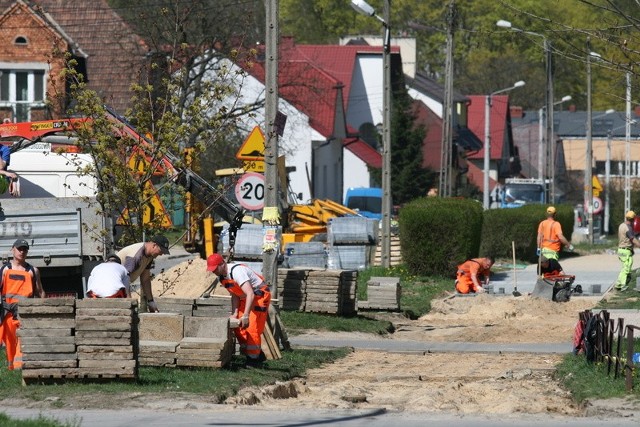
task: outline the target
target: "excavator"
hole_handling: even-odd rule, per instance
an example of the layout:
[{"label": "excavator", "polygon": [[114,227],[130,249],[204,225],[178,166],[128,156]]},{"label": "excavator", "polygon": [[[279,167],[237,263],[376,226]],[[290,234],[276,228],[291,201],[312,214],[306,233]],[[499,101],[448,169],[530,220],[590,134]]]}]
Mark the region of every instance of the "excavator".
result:
[{"label": "excavator", "polygon": [[[196,217],[197,213],[191,209],[196,205],[196,201],[203,206],[205,211],[212,211],[229,224],[230,247],[232,251],[237,231],[241,227],[245,211],[237,206],[227,196],[188,167],[177,166],[183,164],[178,157],[168,151],[158,160],[152,160],[144,149],[153,147],[153,141],[141,134],[125,119],[108,107],[105,107],[105,118],[113,124],[114,137],[129,138],[137,142],[137,146],[128,162],[132,168],[149,167],[167,172],[173,182],[183,188],[191,201],[187,203],[186,221],[189,226],[183,242],[185,249],[191,252],[214,253],[216,244],[212,218],[204,218],[201,222]],[[66,118],[68,119],[38,121],[34,122],[6,123],[0,125],[0,139],[15,139],[10,148],[12,153],[25,149],[37,143],[47,143],[65,145],[75,148],[74,130],[84,126],[91,126],[92,120],[87,118]],[[200,233],[201,242],[195,239]]]}]

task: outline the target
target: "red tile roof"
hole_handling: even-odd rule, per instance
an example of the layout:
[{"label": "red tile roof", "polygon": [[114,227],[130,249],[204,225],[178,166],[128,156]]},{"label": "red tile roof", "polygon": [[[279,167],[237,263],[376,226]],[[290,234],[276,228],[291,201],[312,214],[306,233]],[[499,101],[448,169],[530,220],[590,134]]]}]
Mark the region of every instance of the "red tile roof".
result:
[{"label": "red tile roof", "polygon": [[[333,135],[338,88],[342,88],[343,100],[348,100],[355,66],[358,55],[365,54],[380,54],[382,48],[378,46],[349,45],[345,46],[331,45],[296,45],[291,38],[283,38],[280,48],[279,75],[279,95],[310,117],[310,125],[325,137]],[[345,139],[345,146],[372,167],[381,167],[381,154],[362,141],[356,143]],[[265,74],[264,62],[257,62],[249,71],[254,77],[263,82]],[[400,48],[392,47],[392,53],[398,53]]]},{"label": "red tile roof", "polygon": [[[127,23],[108,5],[107,0],[33,0],[27,3],[36,9],[40,6],[50,17],[81,51],[87,54],[87,68],[88,86],[102,96],[106,103],[122,114],[129,103],[131,94],[129,88],[131,83],[139,81],[138,74],[147,49],[141,39],[137,37]],[[4,11],[15,1],[11,0],[0,0],[0,10]]]},{"label": "red tile roof", "polygon": [[[491,150],[490,159],[501,159],[503,151],[503,146],[505,142],[507,129],[508,107],[508,95],[492,95],[490,122]],[[485,142],[485,111],[486,95],[469,95],[470,102],[468,109],[468,128],[472,130],[481,141]],[[478,152],[468,157],[472,159],[484,159],[484,148]]]}]

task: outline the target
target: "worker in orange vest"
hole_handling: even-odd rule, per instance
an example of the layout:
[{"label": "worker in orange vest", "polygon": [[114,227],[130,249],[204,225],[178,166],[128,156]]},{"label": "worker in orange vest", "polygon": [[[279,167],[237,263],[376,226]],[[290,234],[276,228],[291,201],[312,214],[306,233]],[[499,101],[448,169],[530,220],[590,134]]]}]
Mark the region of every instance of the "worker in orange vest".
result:
[{"label": "worker in orange vest", "polygon": [[20,323],[18,313],[18,307],[20,300],[36,296],[42,298],[46,297],[42,285],[39,270],[25,261],[29,248],[29,243],[23,239],[17,239],[11,248],[13,259],[0,268],[0,283],[3,313],[0,326],[0,336],[5,346],[9,370],[22,369],[22,353],[20,347],[20,341],[17,333]]},{"label": "worker in orange vest", "polygon": [[567,240],[563,234],[561,224],[555,219],[556,213],[556,208],[553,206],[549,206],[546,210],[546,214],[547,218],[539,223],[537,239],[538,256],[543,256],[549,259],[559,260],[559,253],[563,245],[567,247],[569,251],[573,251],[573,245]]},{"label": "worker in orange vest", "polygon": [[258,367],[267,359],[261,349],[261,336],[265,328],[271,297],[269,286],[265,283],[264,278],[245,265],[237,263],[228,263],[217,253],[209,256],[207,260],[207,269],[220,277],[220,281],[231,295],[232,307],[231,318],[239,319],[241,325],[233,330],[240,345],[240,352],[246,355],[246,365],[252,367]]},{"label": "worker in orange vest", "polygon": [[[455,285],[457,291],[462,294],[475,293],[481,293],[486,292],[482,285],[486,286],[489,284],[490,276],[490,270],[495,261],[493,256],[470,259],[459,265],[457,271]],[[483,276],[484,283],[481,282],[479,276]]]}]

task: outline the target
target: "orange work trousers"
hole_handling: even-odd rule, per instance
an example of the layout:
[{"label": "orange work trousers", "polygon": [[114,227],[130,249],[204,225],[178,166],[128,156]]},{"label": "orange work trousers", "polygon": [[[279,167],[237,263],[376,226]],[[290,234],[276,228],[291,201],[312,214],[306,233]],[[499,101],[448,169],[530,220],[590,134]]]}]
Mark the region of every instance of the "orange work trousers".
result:
[{"label": "orange work trousers", "polygon": [[9,370],[22,369],[22,353],[20,347],[20,340],[17,335],[17,331],[20,323],[17,319],[16,321],[11,313],[7,313],[0,324],[0,337],[5,347]]},{"label": "orange work trousers", "polygon": [[[255,295],[253,308],[249,314],[249,324],[247,328],[237,327],[234,331],[240,347],[240,352],[248,356],[259,357],[261,350],[261,336],[264,330],[267,318],[271,297],[271,293],[265,285],[260,291],[261,295]],[[246,298],[239,301],[238,312],[238,318],[242,317],[245,311]]]}]

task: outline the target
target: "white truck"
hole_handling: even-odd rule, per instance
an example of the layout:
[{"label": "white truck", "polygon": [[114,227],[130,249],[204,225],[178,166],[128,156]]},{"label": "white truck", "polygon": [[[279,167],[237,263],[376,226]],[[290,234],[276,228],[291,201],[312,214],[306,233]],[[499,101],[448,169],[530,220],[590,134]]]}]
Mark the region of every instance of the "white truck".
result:
[{"label": "white truck", "polygon": [[503,186],[497,185],[494,189],[492,196],[493,202],[491,207],[500,208],[515,208],[523,206],[525,204],[542,204],[546,203],[546,190],[547,184],[544,180],[528,178],[507,178]]}]

